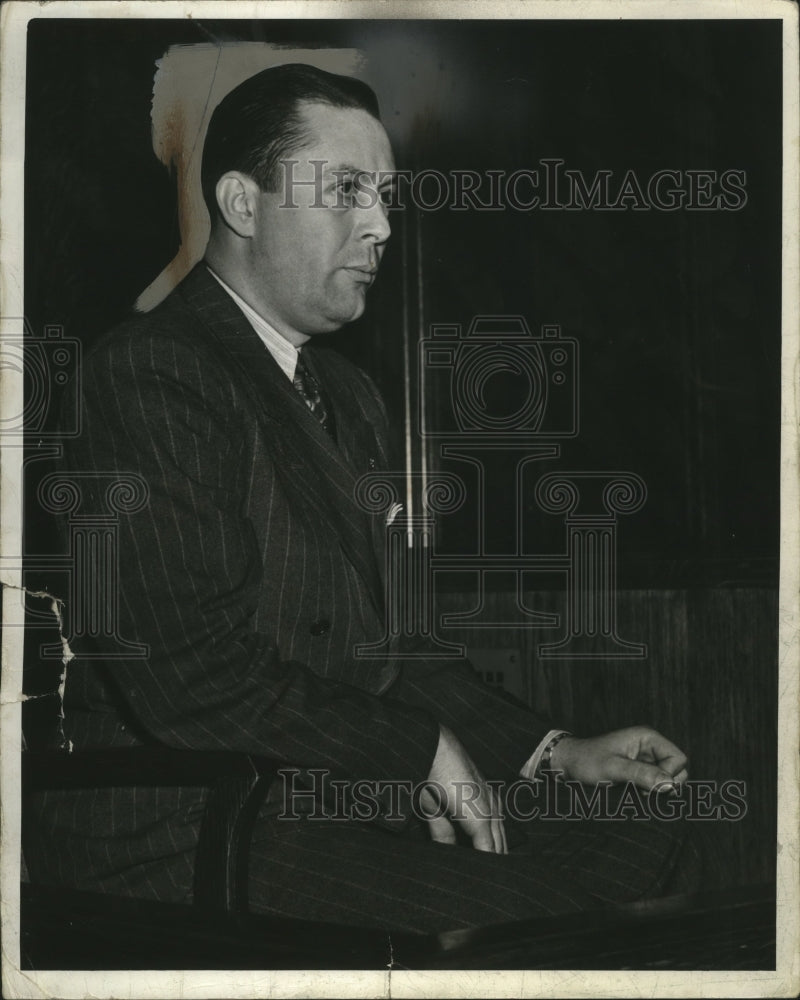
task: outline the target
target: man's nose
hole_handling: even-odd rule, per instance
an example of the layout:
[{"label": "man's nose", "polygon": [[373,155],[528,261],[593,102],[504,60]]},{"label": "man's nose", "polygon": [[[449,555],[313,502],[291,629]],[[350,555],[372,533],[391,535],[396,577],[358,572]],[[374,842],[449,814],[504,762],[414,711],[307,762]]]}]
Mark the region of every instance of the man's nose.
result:
[{"label": "man's nose", "polygon": [[360,220],[361,237],[370,240],[377,245],[385,243],[391,234],[391,228],[388,217],[388,206],[378,197],[375,203],[359,209],[358,214],[363,216]]}]

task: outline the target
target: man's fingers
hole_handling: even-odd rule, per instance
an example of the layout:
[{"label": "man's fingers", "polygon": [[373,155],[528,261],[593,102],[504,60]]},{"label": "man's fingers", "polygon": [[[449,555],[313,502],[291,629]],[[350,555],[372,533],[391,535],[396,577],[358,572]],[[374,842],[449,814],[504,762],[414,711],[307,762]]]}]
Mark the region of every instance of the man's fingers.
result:
[{"label": "man's fingers", "polygon": [[497,796],[488,788],[484,788],[480,800],[489,810],[488,815],[483,814],[480,821],[488,825],[491,835],[493,853],[502,854],[507,854],[507,845],[501,806]]},{"label": "man's fingers", "polygon": [[[464,831],[471,840],[473,848],[490,853],[505,854],[507,850],[505,834],[502,821],[498,819],[479,819],[472,818],[468,821],[461,822]],[[447,817],[443,816],[435,818],[428,818],[429,832],[433,841],[440,843],[453,844],[457,843],[456,833],[453,825]]]},{"label": "man's fingers", "polygon": [[631,782],[648,792],[659,786],[675,786],[688,779],[687,757],[676,745],[653,729],[637,726],[585,740],[574,740],[571,746],[570,777],[591,784],[608,781],[619,783]]},{"label": "man's fingers", "polygon": [[659,766],[642,761],[628,759],[620,756],[609,758],[607,773],[609,779],[615,782],[632,782],[641,788],[648,791],[661,784],[668,783],[672,784],[674,780],[671,774],[665,771]]},{"label": "man's fingers", "polygon": [[[446,727],[440,725],[439,741],[428,781],[435,782],[439,795],[439,807],[444,809],[449,820],[449,830],[440,823],[430,829],[433,837],[440,842],[455,843],[455,835],[451,823],[457,823],[476,849],[493,853],[506,853],[506,843],[499,806],[496,802],[491,788],[486,783],[478,769],[454,734]],[[434,798],[426,788],[420,801],[424,813],[433,814]]]},{"label": "man's fingers", "polygon": [[437,843],[456,844],[456,835],[453,827],[448,818],[444,816],[433,818],[427,818],[429,832],[432,840]]},{"label": "man's fingers", "polygon": [[500,854],[506,853],[505,833],[498,805],[489,789],[482,786],[477,797],[471,800],[464,810],[460,822],[470,838],[475,849]]},{"label": "man's fingers", "polygon": [[687,762],[687,757],[679,751],[673,756],[665,758],[659,758],[656,765],[662,770],[671,776],[676,777],[678,773],[685,770]]},{"label": "man's fingers", "polygon": [[497,794],[493,793],[491,797],[493,812],[493,830],[497,847],[497,853],[506,854],[508,853],[506,836],[504,823],[502,815],[502,807],[501,802]]},{"label": "man's fingers", "polygon": [[472,844],[475,849],[491,853],[502,853],[497,847],[497,842],[493,830],[493,825],[492,821],[481,821],[476,823],[472,829],[464,825],[472,840]]},{"label": "man's fingers", "polygon": [[499,819],[492,820],[492,830],[495,847],[495,853],[504,854],[508,854],[506,838],[503,821]]},{"label": "man's fingers", "polygon": [[643,741],[642,750],[651,755],[650,759],[671,776],[677,775],[687,765],[687,757],[676,745],[654,730],[649,730]]},{"label": "man's fingers", "polygon": [[437,801],[432,794],[428,787],[424,787],[420,797],[420,805],[426,819],[430,822],[442,811]]},{"label": "man's fingers", "polygon": [[492,805],[492,817],[489,822],[493,840],[494,848],[494,852],[498,854],[503,854],[507,853],[504,825],[502,820],[499,815],[497,804],[493,798]]}]

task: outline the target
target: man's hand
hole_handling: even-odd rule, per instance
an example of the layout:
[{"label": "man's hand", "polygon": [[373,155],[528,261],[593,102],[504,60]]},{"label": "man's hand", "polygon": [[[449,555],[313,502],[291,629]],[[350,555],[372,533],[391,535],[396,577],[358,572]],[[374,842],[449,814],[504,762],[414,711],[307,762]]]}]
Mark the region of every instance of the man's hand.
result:
[{"label": "man's hand", "polygon": [[428,820],[431,836],[434,841],[454,844],[457,838],[451,822],[456,822],[470,839],[474,848],[493,853],[507,853],[506,839],[498,802],[479,770],[457,738],[448,728],[440,725],[440,738],[428,779],[442,788],[441,801],[437,804],[433,794],[426,789],[421,798],[422,809],[431,814],[443,812],[447,815],[430,816]]},{"label": "man's hand", "polygon": [[584,739],[568,736],[559,741],[553,749],[550,764],[551,770],[563,773],[566,778],[589,784],[604,782],[632,782],[647,791],[660,786],[675,787],[688,779],[687,758],[675,745],[653,729],[638,726],[612,732],[598,737]]}]

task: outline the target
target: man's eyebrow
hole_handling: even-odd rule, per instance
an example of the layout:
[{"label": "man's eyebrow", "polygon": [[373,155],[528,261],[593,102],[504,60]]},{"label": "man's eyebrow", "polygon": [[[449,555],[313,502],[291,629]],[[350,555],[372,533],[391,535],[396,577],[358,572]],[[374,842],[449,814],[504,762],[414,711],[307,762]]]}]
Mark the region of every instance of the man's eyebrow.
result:
[{"label": "man's eyebrow", "polygon": [[365,173],[365,171],[352,164],[345,163],[345,164],[334,165],[326,164],[326,171],[332,175],[337,176],[345,176],[351,174]]},{"label": "man's eyebrow", "polygon": [[397,181],[397,171],[384,169],[376,171],[367,170],[352,164],[342,164],[338,166],[332,167],[326,165],[326,170],[333,176],[337,178],[352,176],[358,176],[375,177],[381,186],[393,184]]}]

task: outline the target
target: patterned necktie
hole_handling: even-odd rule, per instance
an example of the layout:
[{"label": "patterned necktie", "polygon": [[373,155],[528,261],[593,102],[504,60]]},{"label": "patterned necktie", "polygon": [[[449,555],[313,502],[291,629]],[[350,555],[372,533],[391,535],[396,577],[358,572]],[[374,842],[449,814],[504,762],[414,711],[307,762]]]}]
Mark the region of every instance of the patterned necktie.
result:
[{"label": "patterned necktie", "polygon": [[302,351],[298,349],[298,356],[293,381],[294,386],[312,413],[335,442],[336,439],[335,422],[331,406],[318,381],[310,372],[303,357]]}]

